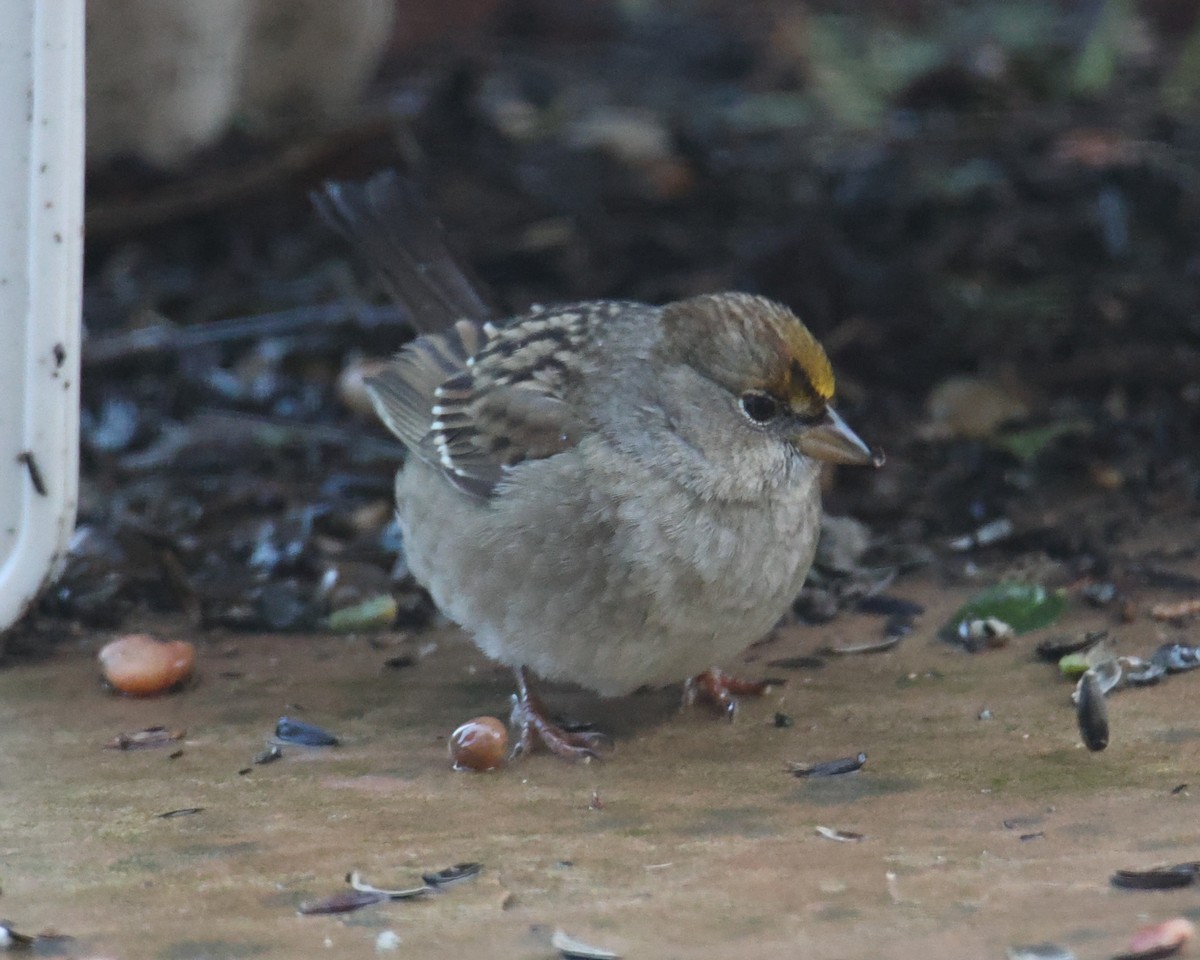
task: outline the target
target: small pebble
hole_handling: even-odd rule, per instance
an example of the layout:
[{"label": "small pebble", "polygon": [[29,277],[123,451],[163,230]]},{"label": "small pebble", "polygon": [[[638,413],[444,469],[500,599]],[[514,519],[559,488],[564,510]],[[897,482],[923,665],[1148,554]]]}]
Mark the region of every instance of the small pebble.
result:
[{"label": "small pebble", "polygon": [[507,755],[508,743],[508,728],[498,719],[490,716],[482,716],[471,719],[457,728],[450,737],[449,751],[456,770],[487,771],[502,766]]},{"label": "small pebble", "polygon": [[130,634],[113,641],[101,649],[98,656],[105,679],[118,691],[134,696],[151,696],[167,692],[191,676],[195,660],[194,645],[184,641],[161,641],[147,634]]}]

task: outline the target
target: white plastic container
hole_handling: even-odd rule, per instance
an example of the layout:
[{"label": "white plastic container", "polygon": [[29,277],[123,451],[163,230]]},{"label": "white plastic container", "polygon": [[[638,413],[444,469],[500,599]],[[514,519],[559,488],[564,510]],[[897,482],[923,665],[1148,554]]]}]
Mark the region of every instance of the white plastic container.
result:
[{"label": "white plastic container", "polygon": [[84,61],[84,0],[0,0],[0,632],[16,621],[59,569],[74,525],[78,483],[78,450],[83,181]]}]

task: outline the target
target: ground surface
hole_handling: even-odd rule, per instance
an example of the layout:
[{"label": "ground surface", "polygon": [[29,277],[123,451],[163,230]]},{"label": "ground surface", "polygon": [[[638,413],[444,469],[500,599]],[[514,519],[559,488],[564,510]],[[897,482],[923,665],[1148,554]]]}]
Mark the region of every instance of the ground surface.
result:
[{"label": "ground surface", "polygon": [[[554,928],[633,957],[1000,958],[1009,944],[1056,940],[1086,958],[1114,956],[1141,922],[1200,911],[1196,892],[1125,894],[1108,885],[1114,868],[1200,859],[1198,674],[1112,698],[1112,745],[1099,755],[1081,748],[1065,682],[1030,653],[1038,635],[974,657],[934,640],[935,630],[966,596],[1011,574],[1071,590],[1068,616],[1046,633],[1111,627],[1122,651],[1146,655],[1165,639],[1196,643],[1200,620],[1161,626],[1145,614],[1148,603],[1200,598],[1200,125],[1200,29],[1194,4],[1114,0],[1090,4],[563,3],[503,0],[488,28],[466,36],[454,17],[443,46],[393,56],[360,109],[296,141],[256,142],[239,133],[174,172],[121,163],[89,171],[79,529],[62,579],[0,644],[0,910],[21,931],[62,930],[82,958],[372,957],[379,933],[394,930],[403,957],[547,958]],[[889,459],[883,471],[840,471],[826,492],[826,508],[867,524],[872,548],[848,584],[855,590],[905,572],[888,591],[927,607],[915,631],[890,653],[827,659],[728,724],[678,708],[676,690],[605,703],[572,691],[550,691],[552,703],[615,734],[618,752],[605,764],[572,768],[543,755],[487,777],[452,773],[444,738],[467,717],[506,712],[510,682],[445,626],[408,572],[390,501],[401,448],[363,407],[362,371],[402,346],[423,318],[391,306],[357,254],[317,220],[308,191],[390,167],[416,180],[499,312],[595,297],[665,301],[726,288],[762,293],[792,306],[827,347],[839,378],[838,411]],[[97,685],[94,654],[111,635],[147,629],[195,640],[201,651],[198,683],[162,701],[113,699]],[[826,582],[800,599],[797,613],[826,625],[789,629],[741,666],[753,676],[781,673],[769,661],[879,637],[882,620],[851,613],[856,595]],[[298,904],[339,892],[348,869],[390,887],[459,861],[482,861],[482,878],[422,901],[379,905],[341,917],[298,917]],[[283,713],[327,725],[345,739],[336,750],[285,749],[284,760],[243,773]],[[181,754],[105,750],[112,736],[159,723],[188,730]],[[389,633],[340,638],[316,632],[327,616],[384,600]],[[791,778],[784,763],[826,759],[867,751],[861,773],[820,783]],[[1111,585],[1118,598],[1104,610],[1084,605],[1084,585]],[[984,550],[956,541],[978,529],[1003,530]],[[823,839],[817,825],[867,834],[859,844]]]},{"label": "ground surface", "polygon": [[[555,927],[630,957],[1001,957],[1007,944],[1052,940],[1071,946],[1081,958],[1111,956],[1146,920],[1200,914],[1196,892],[1129,893],[1108,886],[1113,869],[1199,859],[1200,732],[1195,676],[1113,696],[1111,747],[1091,755],[1079,743],[1067,684],[1030,653],[1037,633],[998,651],[968,656],[932,638],[934,630],[968,592],[910,578],[895,591],[929,605],[918,631],[891,653],[829,659],[823,669],[788,672],[789,683],[726,724],[701,711],[679,713],[673,690],[604,703],[572,691],[552,691],[555,704],[614,733],[620,746],[607,763],[572,767],[542,754],[490,775],[454,773],[446,759],[445,736],[469,715],[503,712],[510,683],[450,627],[376,640],[326,636],[201,637],[199,682],[170,698],[139,701],[108,696],[97,684],[94,635],[0,674],[0,773],[6,811],[0,854],[3,912],[25,933],[50,928],[76,936],[76,955],[130,958],[373,956],[378,933],[393,930],[402,956],[549,958]],[[483,876],[423,901],[388,903],[339,917],[297,915],[297,904],[337,893],[351,868],[381,887],[411,887],[422,871],[481,860]],[[750,654],[762,662],[877,633],[879,621],[849,614],[824,627],[789,629]],[[285,747],[283,760],[239,776],[284,713],[324,724],[345,739],[328,750]],[[155,724],[187,728],[182,752],[105,750],[109,737]],[[828,759],[862,751],[870,757],[861,773],[820,781],[793,779],[784,763]],[[1142,619],[1117,631],[1122,651],[1145,653],[1176,631]],[[1062,631],[1108,625],[1106,615],[1074,605]],[[815,834],[817,825],[866,834],[859,843],[832,842]],[[384,659],[424,648],[427,654],[407,670],[386,670]],[[195,815],[159,820],[157,813],[203,806]],[[794,717],[792,728],[774,728],[776,710]]]}]

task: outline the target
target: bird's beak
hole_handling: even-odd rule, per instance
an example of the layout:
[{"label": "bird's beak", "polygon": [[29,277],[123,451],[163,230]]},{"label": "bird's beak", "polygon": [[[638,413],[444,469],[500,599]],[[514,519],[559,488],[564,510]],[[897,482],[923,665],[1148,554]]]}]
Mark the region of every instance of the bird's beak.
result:
[{"label": "bird's beak", "polygon": [[870,465],[878,467],[885,463],[882,451],[872,450],[845,422],[832,408],[826,408],[824,418],[816,424],[805,428],[796,437],[795,444],[800,451],[808,456],[821,461],[853,465]]}]

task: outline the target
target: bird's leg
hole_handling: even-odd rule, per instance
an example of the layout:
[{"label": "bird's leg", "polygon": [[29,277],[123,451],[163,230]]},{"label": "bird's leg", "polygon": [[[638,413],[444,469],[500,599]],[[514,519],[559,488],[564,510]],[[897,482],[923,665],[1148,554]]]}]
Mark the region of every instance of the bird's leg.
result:
[{"label": "bird's leg", "polygon": [[732,720],[737,710],[737,698],[743,696],[762,696],[779,681],[766,680],[762,681],[749,681],[728,675],[716,668],[712,668],[691,678],[686,682],[684,690],[684,705],[689,706],[701,700],[711,705],[721,714]]},{"label": "bird's leg", "polygon": [[515,697],[511,722],[519,727],[519,735],[511,756],[515,757],[530,752],[538,740],[558,757],[572,761],[600,759],[600,749],[612,746],[609,738],[599,732],[574,732],[565,730],[551,720],[544,704],[532,691],[526,668],[520,667],[515,669],[518,691]]}]

